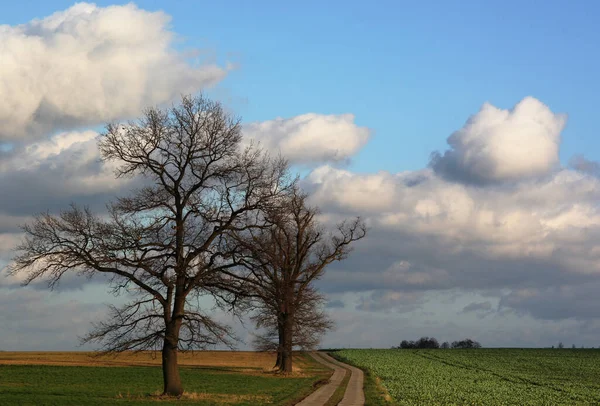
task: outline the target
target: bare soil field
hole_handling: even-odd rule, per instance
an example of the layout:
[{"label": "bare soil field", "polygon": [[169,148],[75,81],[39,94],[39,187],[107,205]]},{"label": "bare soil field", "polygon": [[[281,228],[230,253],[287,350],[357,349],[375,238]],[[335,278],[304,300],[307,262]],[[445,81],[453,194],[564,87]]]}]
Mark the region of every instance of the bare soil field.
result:
[{"label": "bare soil field", "polygon": [[[161,364],[161,352],[148,352],[127,352],[115,355],[99,355],[93,352],[0,352],[0,365],[44,365],[67,366],[153,366]],[[275,353],[243,351],[196,351],[179,353],[179,365],[187,366],[216,367],[255,370],[270,370],[275,363],[276,357]],[[302,368],[304,358],[298,358],[298,364],[299,373]]]}]

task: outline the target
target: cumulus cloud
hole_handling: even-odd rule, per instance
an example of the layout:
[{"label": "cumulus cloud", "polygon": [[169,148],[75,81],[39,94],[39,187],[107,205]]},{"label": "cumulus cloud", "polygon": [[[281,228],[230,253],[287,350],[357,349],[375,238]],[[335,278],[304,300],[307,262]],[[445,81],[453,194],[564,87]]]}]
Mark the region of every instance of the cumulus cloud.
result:
[{"label": "cumulus cloud", "polygon": [[409,181],[415,174],[409,173],[354,174],[347,171],[327,167],[319,168],[305,180],[313,190],[313,201],[332,212],[365,214],[374,226],[390,232],[410,233],[419,238],[438,238],[441,243],[455,244],[457,248],[468,249],[468,243],[478,247],[487,246],[483,254],[489,257],[523,257],[548,258],[561,246],[580,244],[588,239],[589,233],[600,226],[600,184],[599,180],[576,171],[566,169],[558,172],[551,178],[522,183],[509,187],[481,188],[449,182],[432,172],[421,171],[421,181],[417,183]]},{"label": "cumulus cloud", "polygon": [[122,191],[128,186],[134,184],[136,180],[126,179],[114,179],[114,163],[101,163],[97,143],[98,132],[90,131],[60,133],[52,137],[14,149],[0,162],[0,190],[2,190],[3,198],[0,204],[0,214],[5,214],[0,227],[11,223],[6,216],[24,216],[47,210],[54,210],[67,207],[69,203],[74,201],[80,203],[102,208],[108,197]]},{"label": "cumulus cloud", "polygon": [[485,301],[483,302],[474,302],[467,305],[462,309],[461,313],[474,313],[480,319],[484,318],[494,313],[494,310],[491,301]]},{"label": "cumulus cloud", "polygon": [[[397,177],[387,172],[357,176],[351,172],[326,165],[314,169],[303,182],[305,187],[313,193],[313,199],[323,205],[335,205],[339,208],[347,208],[351,210],[366,212],[378,212],[393,206],[395,197],[395,186]],[[343,201],[347,203],[342,205],[337,204]]]},{"label": "cumulus cloud", "polygon": [[[600,303],[594,291],[600,272],[600,181],[596,175],[598,164],[580,157],[572,159],[569,167],[559,167],[558,148],[564,117],[553,113],[539,101],[530,98],[520,102],[512,111],[503,111],[487,105],[460,130],[451,137],[453,148],[429,168],[397,173],[355,173],[325,165],[317,168],[304,179],[304,185],[311,193],[312,202],[323,208],[323,219],[334,222],[344,217],[362,215],[370,226],[370,236],[356,244],[356,249],[346,262],[333,265],[320,283],[324,290],[336,295],[345,292],[357,292],[359,310],[407,312],[414,315],[423,304],[422,293],[455,291],[484,293],[490,300],[462,304],[450,317],[506,317],[507,311],[515,312],[515,317],[531,317],[537,320],[560,320],[573,319],[582,322],[600,321],[597,310]],[[448,172],[447,163],[453,161],[458,171]],[[500,313],[493,311],[491,301],[498,301]],[[439,313],[444,304],[437,308],[429,311]]]},{"label": "cumulus cloud", "polygon": [[487,301],[483,302],[477,302],[471,303],[463,308],[462,312],[465,313],[471,312],[488,311],[492,310],[492,306],[491,302]]},{"label": "cumulus cloud", "polygon": [[[21,237],[20,233],[11,233],[5,232],[0,234],[0,277],[1,279],[4,275],[2,270],[3,266],[3,259],[7,259],[9,255],[11,255],[12,251],[17,245],[20,241]],[[0,286],[4,285],[4,280],[0,280]]]},{"label": "cumulus cloud", "polygon": [[300,164],[311,164],[329,162],[333,163],[346,161],[363,147],[371,136],[368,128],[355,125],[353,114],[333,115],[325,115],[309,113],[286,119],[282,118],[261,122],[251,123],[244,126],[244,135],[247,141],[260,142],[261,146],[275,153],[280,153],[292,162]]},{"label": "cumulus cloud", "polygon": [[376,290],[367,295],[363,295],[358,302],[356,306],[356,310],[371,312],[390,311],[392,310],[398,313],[410,312],[419,308],[423,301],[423,295],[416,292],[404,292],[389,290]]},{"label": "cumulus cloud", "polygon": [[[379,192],[371,191],[372,199],[377,201],[380,194],[392,196],[388,205],[375,204],[370,211],[364,210],[366,200],[353,198],[352,193],[335,195],[321,194],[319,190],[338,186],[337,176],[323,177],[312,198],[332,217],[330,213],[363,214],[371,227],[369,237],[357,244],[356,250],[345,263],[333,265],[322,281],[323,288],[330,292],[379,290],[401,292],[442,291],[456,288],[477,291],[491,291],[498,298],[503,289],[515,290],[526,287],[549,288],[561,286],[583,287],[597,279],[600,272],[600,207],[600,183],[597,179],[572,170],[564,170],[543,182],[529,182],[509,188],[481,188],[448,182],[432,173],[420,183],[406,182],[406,174],[384,174],[385,179],[394,179]],[[354,174],[349,176],[359,178],[372,175]]]},{"label": "cumulus cloud", "polygon": [[582,285],[572,285],[566,284],[547,287],[534,287],[515,289],[502,296],[500,303],[500,308],[509,309],[521,314],[527,314],[539,319],[548,320],[554,320],[571,319],[583,321],[598,319],[600,312],[600,302],[597,298],[597,293],[600,288],[600,280],[596,279]]},{"label": "cumulus cloud", "polygon": [[586,159],[583,154],[579,154],[572,157],[569,161],[569,166],[578,171],[592,175],[600,178],[600,163],[596,161]]},{"label": "cumulus cloud", "polygon": [[[30,221],[33,215],[47,211],[55,212],[68,208],[69,203],[88,206],[98,213],[104,213],[106,202],[115,196],[127,193],[129,189],[140,185],[140,178],[116,179],[114,175],[115,162],[101,163],[97,143],[98,132],[93,131],[59,133],[46,139],[19,146],[5,153],[0,160],[0,188],[2,196],[0,200],[0,286],[18,286],[22,281],[24,275],[7,277],[5,267],[14,254],[14,249],[22,237],[20,226]],[[64,279],[59,289],[78,289],[90,281],[74,276]],[[33,284],[37,288],[46,288],[45,281]],[[104,278],[96,278],[95,281],[102,282]]]},{"label": "cumulus cloud", "polygon": [[518,103],[510,110],[500,109],[488,103],[484,104],[478,113],[470,117],[464,126],[447,138],[450,149],[442,155],[438,152],[432,154],[430,165],[436,172],[449,179],[464,182],[482,184],[519,180],[548,174],[559,165],[558,154],[561,132],[566,124],[566,116],[554,113],[540,101],[532,97],[527,97]]},{"label": "cumulus cloud", "polygon": [[91,327],[91,321],[102,320],[106,314],[106,306],[99,303],[92,303],[78,299],[69,299],[63,295],[59,297],[55,294],[49,292],[23,288],[19,290],[0,288],[0,309],[11,309],[0,313],[0,323],[3,327],[0,333],[0,350],[9,351],[37,350],[56,351],[74,350],[79,345],[78,338],[84,335]]},{"label": "cumulus cloud", "polygon": [[37,137],[58,130],[83,125],[92,125],[139,114],[144,107],[169,101],[183,93],[192,93],[223,78],[226,72],[223,68],[209,64],[191,64],[171,46],[175,35],[169,30],[169,16],[161,12],[148,12],[133,5],[99,7],[93,4],[79,3],[66,10],[19,26],[0,25],[0,75],[3,79],[0,83],[0,141]]},{"label": "cumulus cloud", "polygon": [[345,306],[344,302],[338,299],[339,300],[329,300],[326,304],[326,308],[344,308]]}]

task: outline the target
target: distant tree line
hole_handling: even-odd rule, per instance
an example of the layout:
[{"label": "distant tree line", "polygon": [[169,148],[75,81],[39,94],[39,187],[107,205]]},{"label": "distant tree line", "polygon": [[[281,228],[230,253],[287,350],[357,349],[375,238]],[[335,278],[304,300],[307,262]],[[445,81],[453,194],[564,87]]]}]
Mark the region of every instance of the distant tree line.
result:
[{"label": "distant tree line", "polygon": [[413,341],[403,340],[398,347],[391,347],[394,349],[447,349],[451,348],[454,349],[474,349],[481,348],[481,344],[478,342],[469,338],[463,340],[457,341],[453,341],[452,343],[444,342],[440,345],[437,339],[433,337],[421,337],[419,340]]},{"label": "distant tree line", "polygon": [[[553,345],[550,347],[553,349],[555,348],[562,349],[566,348],[562,342],[559,342],[557,347],[556,347]],[[574,349],[576,349],[577,348],[575,344],[572,344],[571,348]],[[582,345],[581,345],[580,349],[585,349],[586,347]],[[589,349],[593,349],[596,347],[589,347]]]}]

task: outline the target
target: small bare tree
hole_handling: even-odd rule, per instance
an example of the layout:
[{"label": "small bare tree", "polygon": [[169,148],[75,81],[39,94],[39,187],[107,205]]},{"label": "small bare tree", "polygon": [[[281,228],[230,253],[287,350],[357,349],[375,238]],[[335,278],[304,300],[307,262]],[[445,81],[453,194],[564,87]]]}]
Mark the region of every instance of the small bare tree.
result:
[{"label": "small bare tree", "polygon": [[294,186],[285,196],[280,198],[278,206],[264,212],[264,222],[268,227],[249,229],[235,232],[235,245],[241,250],[235,253],[236,260],[246,273],[244,277],[253,296],[257,301],[258,312],[254,319],[258,327],[268,327],[266,340],[259,340],[265,343],[277,337],[278,363],[279,370],[284,373],[292,373],[292,350],[295,345],[309,347],[315,345],[321,335],[331,326],[329,321],[319,309],[319,303],[323,300],[314,287],[314,282],[322,276],[327,266],[335,261],[340,261],[346,258],[351,249],[351,244],[366,235],[366,228],[360,218],[339,224],[335,233],[328,233],[317,221],[318,209],[307,205],[307,195]]},{"label": "small bare tree", "polygon": [[165,395],[179,396],[183,391],[178,368],[178,350],[202,348],[209,344],[230,343],[230,331],[204,314],[197,300],[199,294],[224,292],[228,285],[225,270],[235,265],[232,259],[236,246],[225,242],[226,233],[236,229],[240,232],[258,226],[254,220],[259,212],[269,209],[278,196],[296,182],[288,177],[285,160],[273,160],[256,148],[241,149],[240,121],[228,115],[221,105],[201,97],[183,97],[181,104],[170,109],[149,109],[139,121],[124,125],[109,125],[98,143],[102,158],[118,162],[117,177],[140,175],[146,178],[146,185],[128,197],[119,198],[108,206],[108,216],[99,216],[74,206],[58,215],[42,214],[24,228],[25,237],[11,266],[11,273],[26,273],[25,285],[37,279],[47,279],[52,287],[69,271],[82,275],[108,274],[115,292],[131,294],[132,301],[121,308],[111,307],[111,319],[97,325],[85,340],[102,343],[105,351],[161,349]]},{"label": "small bare tree", "polygon": [[[334,322],[323,310],[325,298],[310,284],[296,305],[292,337],[292,347],[307,351],[314,349],[319,345],[324,334],[334,327]],[[251,318],[257,329],[263,329],[261,333],[256,334],[253,343],[255,349],[259,351],[277,351],[277,358],[275,368],[280,369],[282,365],[283,343],[283,332],[278,323],[279,306],[275,300],[258,300],[255,304],[254,313]],[[269,295],[263,295],[264,299]]]}]

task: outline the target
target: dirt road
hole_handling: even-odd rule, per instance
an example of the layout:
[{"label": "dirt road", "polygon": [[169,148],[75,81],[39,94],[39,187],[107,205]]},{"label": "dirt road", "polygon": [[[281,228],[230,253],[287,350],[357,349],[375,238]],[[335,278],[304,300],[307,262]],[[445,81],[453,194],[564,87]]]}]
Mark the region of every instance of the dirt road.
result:
[{"label": "dirt road", "polygon": [[323,406],[329,399],[340,385],[349,370],[351,374],[343,399],[338,405],[341,406],[363,406],[365,402],[363,388],[363,372],[359,369],[349,365],[340,362],[334,359],[325,353],[315,352],[309,354],[317,361],[330,368],[335,370],[329,382],[318,389],[298,404],[296,406]]}]

